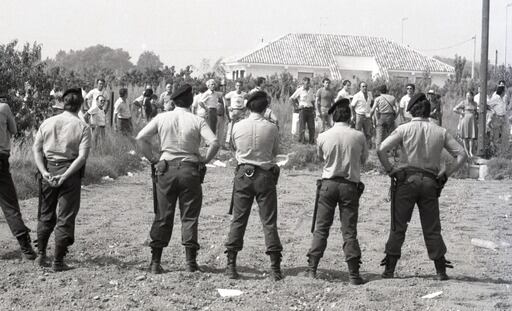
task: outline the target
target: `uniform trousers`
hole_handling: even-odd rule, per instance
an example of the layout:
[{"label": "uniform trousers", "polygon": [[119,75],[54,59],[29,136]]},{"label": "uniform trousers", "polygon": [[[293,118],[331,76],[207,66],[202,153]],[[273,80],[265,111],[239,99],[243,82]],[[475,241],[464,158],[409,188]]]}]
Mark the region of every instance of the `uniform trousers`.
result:
[{"label": "uniform trousers", "polygon": [[13,235],[17,238],[29,233],[30,231],[23,222],[15,187],[10,172],[10,168],[8,160],[9,156],[4,154],[0,154],[0,206],[4,214],[5,219]]},{"label": "uniform trousers", "polygon": [[313,107],[308,107],[306,108],[301,108],[299,112],[299,142],[305,143],[305,129],[307,125],[308,131],[308,138],[310,144],[314,144],[315,138],[315,113]]},{"label": "uniform trousers", "polygon": [[337,206],[339,207],[341,226],[341,230],[343,238],[343,250],[345,255],[346,261],[356,258],[361,257],[361,252],[357,237],[357,229],[359,202],[359,195],[356,183],[348,182],[339,182],[335,180],[327,180],[323,179],[318,202],[317,218],[311,247],[307,255],[319,258],[323,257],[324,252],[326,248],[330,229],[333,223],[335,211]]},{"label": "uniform trousers", "polygon": [[240,251],[243,247],[243,241],[252,205],[255,198],[259,208],[259,214],[263,229],[266,248],[266,254],[277,252],[281,252],[283,248],[278,234],[277,223],[277,204],[276,177],[271,171],[262,169],[258,167],[254,168],[254,173],[252,177],[246,176],[245,165],[240,165],[235,172],[233,192],[233,216],[227,241],[225,245],[228,251]]},{"label": "uniform trousers", "polygon": [[161,248],[168,246],[172,233],[177,202],[179,202],[180,215],[182,226],[181,230],[182,236],[182,245],[188,248],[199,249],[198,238],[198,222],[202,204],[202,189],[200,175],[197,163],[174,161],[168,161],[163,169],[157,168],[156,175],[157,207],[155,211],[155,217],[150,232],[150,247]]},{"label": "uniform trousers", "polygon": [[383,140],[385,140],[394,129],[395,127],[395,117],[394,113],[381,113],[377,121],[376,134],[376,139],[375,143],[377,148],[378,148]]},{"label": "uniform trousers", "polygon": [[207,117],[207,123],[214,134],[216,133],[217,129],[217,117],[218,119],[217,113],[217,109],[215,108],[208,108]]},{"label": "uniform trousers", "polygon": [[[42,182],[40,207],[38,215],[38,223],[37,230],[38,240],[47,240],[55,229],[55,243],[64,246],[69,246],[74,243],[75,221],[77,215],[80,207],[81,183],[81,171],[79,170],[67,178],[60,187],[52,187],[49,183],[44,180]],[[52,176],[63,174],[67,170],[71,163],[69,161],[57,163],[48,162],[47,169]]]},{"label": "uniform trousers", "polygon": [[389,255],[401,256],[401,248],[405,238],[407,227],[412,215],[415,204],[419,205],[418,206],[420,218],[424,239],[430,260],[435,260],[444,256],[447,250],[441,234],[441,226],[439,212],[439,204],[438,199],[439,185],[433,174],[429,173],[414,172],[405,174],[402,181],[399,178],[394,200],[394,216],[392,212],[392,225],[387,243],[386,242],[385,253]]},{"label": "uniform trousers", "polygon": [[365,135],[367,143],[369,144],[371,143],[372,123],[370,118],[362,114],[356,114],[355,129],[361,131]]}]

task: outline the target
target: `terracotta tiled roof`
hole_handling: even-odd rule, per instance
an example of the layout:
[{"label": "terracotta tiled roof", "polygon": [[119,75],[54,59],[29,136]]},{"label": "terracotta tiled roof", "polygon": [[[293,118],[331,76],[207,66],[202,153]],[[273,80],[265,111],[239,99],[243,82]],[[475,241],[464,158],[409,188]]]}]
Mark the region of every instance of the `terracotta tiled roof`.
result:
[{"label": "terracotta tiled roof", "polygon": [[331,70],[339,70],[334,55],[347,56],[357,56],[374,57],[383,75],[387,75],[387,70],[444,72],[448,73],[455,72],[453,67],[440,61],[424,55],[408,47],[386,39],[377,37],[322,34],[289,34],[239,59],[235,62],[244,63],[253,63],[284,65],[296,65],[325,67]]}]

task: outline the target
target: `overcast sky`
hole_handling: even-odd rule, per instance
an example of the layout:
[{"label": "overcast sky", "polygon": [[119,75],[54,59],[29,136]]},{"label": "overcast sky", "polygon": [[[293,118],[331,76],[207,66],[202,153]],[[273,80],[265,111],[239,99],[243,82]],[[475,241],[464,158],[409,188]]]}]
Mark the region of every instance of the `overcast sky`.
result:
[{"label": "overcast sky", "polygon": [[[36,41],[43,44],[43,57],[54,57],[59,50],[82,49],[92,45],[101,44],[114,48],[121,48],[129,52],[135,64],[142,50],[151,50],[158,54],[164,63],[180,68],[188,64],[199,65],[203,58],[211,59],[212,63],[218,58],[239,55],[261,46],[261,41],[269,42],[289,33],[322,33],[377,36],[401,42],[402,18],[408,18],[404,22],[404,43],[431,56],[436,55],[452,57],[455,53],[465,56],[471,60],[473,56],[473,36],[477,34],[477,62],[480,58],[482,0],[431,0],[425,1],[403,0],[334,0],[330,1],[322,0],[307,1],[301,0],[262,0],[258,1],[230,0],[147,0],[143,1],[121,0],[18,0],[14,1],[0,0],[0,43],[4,44],[13,39],[17,39],[23,43]],[[506,23],[506,4],[512,0],[491,0],[489,57],[494,64],[495,50],[499,52],[498,63],[504,62]],[[508,63],[512,63],[512,28],[509,32]],[[512,5],[509,9],[509,28],[512,26]]]}]

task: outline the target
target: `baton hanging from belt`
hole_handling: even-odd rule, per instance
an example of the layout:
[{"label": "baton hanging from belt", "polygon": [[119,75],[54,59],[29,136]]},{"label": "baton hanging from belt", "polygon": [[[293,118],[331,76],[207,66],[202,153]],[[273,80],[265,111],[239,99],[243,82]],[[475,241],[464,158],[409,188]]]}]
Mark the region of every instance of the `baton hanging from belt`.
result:
[{"label": "baton hanging from belt", "polygon": [[156,214],[158,208],[158,204],[156,186],[156,169],[154,164],[151,164],[151,173],[152,185],[153,199],[154,213]]},{"label": "baton hanging from belt", "polygon": [[394,231],[395,231],[396,227],[395,222],[395,199],[397,188],[397,178],[395,177],[391,177],[390,193],[391,213],[391,230]]},{"label": "baton hanging from belt", "polygon": [[315,202],[313,214],[311,230],[311,233],[313,233],[315,229],[316,220],[317,216],[318,207],[318,203],[320,195],[320,192],[322,184],[322,179],[318,179],[316,182],[317,189],[316,190]]}]

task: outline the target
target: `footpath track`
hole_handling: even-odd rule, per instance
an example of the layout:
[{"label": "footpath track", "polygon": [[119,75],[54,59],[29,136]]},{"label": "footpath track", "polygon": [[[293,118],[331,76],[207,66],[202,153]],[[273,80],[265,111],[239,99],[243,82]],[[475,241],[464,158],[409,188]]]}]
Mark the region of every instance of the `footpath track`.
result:
[{"label": "footpath track", "polygon": [[[363,255],[362,276],[370,280],[367,284],[357,287],[349,285],[346,265],[342,251],[342,240],[338,217],[332,227],[327,249],[319,267],[319,279],[311,280],[303,276],[306,266],[306,255],[311,239],[310,229],[317,172],[303,171],[283,171],[278,184],[279,216],[278,224],[284,249],[283,268],[286,278],[281,283],[268,280],[269,257],[264,254],[264,242],[256,204],[253,209],[245,238],[244,249],[238,257],[242,280],[230,281],[222,274],[226,263],[223,244],[228,233],[230,217],[227,213],[230,198],[233,172],[230,168],[213,168],[208,171],[203,190],[205,197],[199,225],[200,251],[197,259],[204,273],[185,273],[184,250],[180,243],[181,236],[178,211],[170,246],[164,250],[163,266],[167,273],[155,276],[145,272],[150,256],[147,240],[152,218],[151,185],[148,170],[104,184],[87,186],[83,188],[81,209],[77,218],[76,239],[67,258],[75,269],[61,273],[55,273],[20,260],[21,256],[3,218],[0,219],[0,310],[7,310],[508,310],[512,309],[512,247],[493,250],[473,246],[470,241],[474,238],[512,243],[512,181],[497,181],[449,180],[441,198],[441,213],[444,238],[449,250],[447,257],[456,267],[448,271],[452,279],[445,282],[434,281],[430,278],[436,271],[425,250],[417,209],[413,214],[397,270],[399,278],[386,281],[380,278],[383,251],[389,228],[388,177],[364,174],[363,179],[367,187],[361,199],[358,232]],[[36,228],[37,198],[21,202],[24,219],[32,230]],[[243,290],[243,295],[224,299],[217,292],[218,288]],[[421,299],[425,295],[439,291],[443,293],[433,299]],[[48,253],[53,254],[53,240]]]}]

